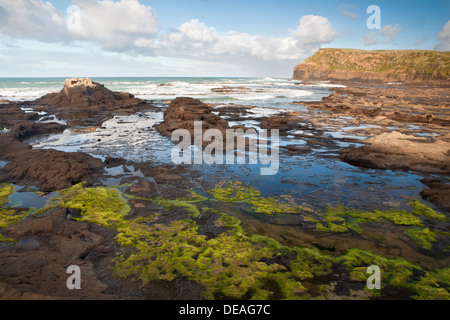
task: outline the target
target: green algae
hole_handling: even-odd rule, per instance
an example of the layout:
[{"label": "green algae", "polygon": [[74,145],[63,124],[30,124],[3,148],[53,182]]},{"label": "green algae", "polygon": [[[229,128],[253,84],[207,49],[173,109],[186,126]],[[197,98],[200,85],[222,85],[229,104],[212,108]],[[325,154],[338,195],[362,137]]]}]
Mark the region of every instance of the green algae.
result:
[{"label": "green algae", "polygon": [[415,271],[421,270],[421,267],[401,258],[389,258],[364,250],[356,248],[348,250],[346,254],[337,258],[337,262],[345,266],[350,271],[350,279],[356,281],[365,281],[368,277],[366,273],[367,267],[374,265],[378,266],[381,271],[381,283],[383,288],[388,284],[397,287],[410,288],[413,281],[411,278]]},{"label": "green algae", "polygon": [[12,185],[5,183],[1,184],[0,185],[0,207],[2,207],[8,203],[9,201],[8,199],[10,195],[12,195],[15,191],[15,187]]},{"label": "green algae", "polygon": [[315,248],[301,248],[297,247],[292,249],[296,255],[296,259],[289,263],[290,268],[293,276],[301,280],[304,280],[320,276],[324,276],[330,274],[332,271],[332,267],[335,262],[335,258],[329,255],[324,254],[319,250]]},{"label": "green algae", "polygon": [[[259,191],[252,187],[244,185],[241,181],[223,181],[214,187],[209,193],[217,201],[237,203],[247,203],[252,206],[251,211],[268,215],[291,214],[299,214],[304,222],[313,222],[315,225],[314,231],[321,232],[343,233],[352,232],[359,234],[363,234],[362,225],[372,222],[379,222],[386,221],[401,226],[407,226],[412,227],[404,232],[412,241],[424,249],[432,250],[432,242],[436,242],[436,233],[426,228],[421,218],[427,218],[439,221],[447,221],[446,215],[438,212],[417,200],[413,200],[408,204],[412,207],[412,211],[402,210],[384,210],[364,211],[347,208],[342,205],[327,208],[324,212],[307,211],[303,209],[292,200],[287,202],[271,197],[262,197]],[[446,236],[443,232],[441,236]]]},{"label": "green algae", "polygon": [[189,212],[192,218],[197,218],[202,213],[196,204],[208,200],[204,197],[192,190],[186,190],[190,193],[190,197],[185,198],[171,199],[167,199],[159,197],[152,199],[146,199],[152,201],[157,204],[162,206],[168,211],[174,207],[179,207],[184,209]]},{"label": "green algae", "polygon": [[447,216],[444,214],[436,211],[424,204],[417,200],[413,200],[410,204],[413,208],[413,212],[412,213],[418,216],[422,216],[436,220],[445,222],[447,220]]},{"label": "green algae", "polygon": [[[249,201],[253,199],[255,200],[261,196],[260,192],[254,188],[250,186],[245,186],[242,182],[238,181],[223,181],[216,185],[217,186],[208,192],[215,199],[219,201],[225,202],[229,202],[240,203]],[[227,183],[227,187],[222,187]]]},{"label": "green algae", "polygon": [[416,294],[412,297],[417,300],[450,300],[450,294],[449,290],[450,286],[450,267],[440,269],[429,272],[425,272],[425,275],[421,277],[420,281],[415,284],[413,289]]},{"label": "green algae", "polygon": [[58,191],[56,196],[52,197],[44,208],[38,210],[37,214],[44,213],[55,208],[80,209],[82,218],[76,220],[90,222],[106,227],[117,224],[120,225],[122,217],[128,214],[131,209],[122,193],[117,189],[113,187],[84,188],[85,183],[79,183],[70,188]]},{"label": "green algae", "polygon": [[214,223],[219,226],[223,226],[227,227],[231,229],[237,234],[244,234],[244,231],[241,225],[241,221],[238,219],[232,216],[208,207],[203,207],[202,209],[202,213],[213,212],[211,213],[217,214],[220,218],[219,220]]},{"label": "green algae", "polygon": [[247,203],[251,205],[254,212],[270,215],[277,214],[292,213],[298,213],[302,210],[300,207],[294,204],[271,197],[262,197],[260,192],[253,187],[249,186],[245,186],[241,181],[224,181],[208,192],[215,200],[223,202],[240,203]]},{"label": "green algae", "polygon": [[[264,284],[262,280],[272,273],[285,268],[277,264],[269,265],[261,261],[264,258],[269,258],[274,254],[269,249],[256,247],[242,235],[238,235],[231,232],[224,233],[215,238],[207,240],[206,236],[197,234],[198,226],[191,220],[172,221],[169,225],[154,224],[150,226],[137,225],[133,222],[135,232],[140,229],[139,235],[145,235],[145,239],[140,236],[138,241],[134,235],[133,241],[126,241],[126,243],[133,243],[137,251],[129,256],[118,258],[115,267],[116,274],[121,277],[131,277],[142,282],[145,287],[150,281],[159,280],[171,281],[179,276],[186,277],[204,286],[205,290],[203,294],[206,299],[213,299],[217,294],[236,299],[242,298],[247,292],[262,289]],[[123,240],[130,236],[120,229],[119,239]]]},{"label": "green algae", "polygon": [[[0,229],[9,227],[17,223],[26,217],[33,209],[27,211],[12,209],[4,206],[9,202],[9,196],[15,192],[15,186],[5,183],[0,185]],[[8,238],[0,234],[0,242],[13,242],[17,240]]]},{"label": "green algae", "polygon": [[[203,297],[207,299],[221,298],[230,299],[303,299],[308,297],[308,291],[303,282],[320,277],[331,275],[334,265],[343,265],[349,272],[350,280],[366,282],[368,276],[366,272],[368,266],[376,265],[380,266],[383,287],[390,286],[409,289],[416,299],[426,299],[431,297],[448,298],[448,270],[425,271],[425,275],[418,281],[412,276],[422,268],[402,258],[388,258],[357,248],[351,249],[341,256],[328,255],[315,248],[288,247],[271,238],[255,235],[245,235],[238,219],[210,208],[200,206],[203,198],[199,197],[171,200],[160,198],[146,200],[161,204],[167,211],[174,207],[184,208],[192,213],[191,218],[163,224],[159,222],[159,214],[131,219],[126,215],[130,210],[127,200],[119,190],[107,187],[86,188],[81,184],[60,192],[50,200],[47,209],[56,208],[77,208],[81,210],[82,218],[76,220],[98,224],[117,231],[116,241],[121,246],[130,248],[131,252],[116,258],[113,270],[116,276],[130,278],[140,282],[144,287],[153,281],[172,281],[179,277],[184,277],[203,286]],[[355,230],[359,223],[384,219],[398,222],[418,228],[424,228],[411,218],[411,213],[360,212],[340,207],[327,210],[322,218],[328,231],[335,230],[333,225],[351,230]],[[215,223],[221,226],[225,226],[229,229],[211,239],[198,233],[199,228],[194,219],[199,213],[213,212],[219,217]],[[250,202],[257,192],[253,188],[250,196],[246,196],[242,185],[236,184],[242,193],[228,191],[220,194],[233,202]],[[401,219],[401,215],[407,215],[407,219]]]},{"label": "green algae", "polygon": [[405,230],[404,233],[409,237],[418,245],[422,248],[427,250],[431,250],[432,248],[432,243],[436,243],[437,232],[432,231],[431,232],[429,228],[424,228],[416,227],[414,228],[410,228]]},{"label": "green algae", "polygon": [[183,200],[177,199],[171,200],[173,199],[155,198],[153,202],[157,204],[162,206],[168,211],[174,207],[180,207],[184,209],[188,212],[190,213],[192,218],[197,218],[201,213],[199,209],[195,204],[190,201]]},{"label": "green algae", "polygon": [[342,205],[328,208],[325,212],[305,212],[302,208],[294,202],[286,202],[270,197],[262,197],[259,191],[250,186],[245,186],[241,181],[223,181],[214,187],[209,193],[216,201],[239,203],[247,203],[251,205],[254,212],[268,214],[268,215],[289,213],[294,214],[301,214],[303,219],[307,221],[316,222],[316,231],[343,232],[353,231],[359,233],[363,233],[358,224],[370,222],[377,222],[383,220],[389,221],[397,225],[414,226],[425,226],[419,217],[425,217],[441,221],[446,221],[446,215],[435,211],[429,207],[417,200],[412,201],[410,205],[413,209],[411,213],[405,210],[388,210],[384,211],[376,210],[372,212],[362,211],[346,208]]}]

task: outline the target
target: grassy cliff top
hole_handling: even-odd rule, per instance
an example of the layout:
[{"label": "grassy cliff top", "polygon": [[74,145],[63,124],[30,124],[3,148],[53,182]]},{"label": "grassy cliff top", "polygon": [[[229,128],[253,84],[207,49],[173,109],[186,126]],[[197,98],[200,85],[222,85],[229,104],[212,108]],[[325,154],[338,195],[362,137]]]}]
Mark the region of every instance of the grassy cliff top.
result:
[{"label": "grassy cliff top", "polygon": [[370,72],[393,73],[415,74],[426,75],[445,79],[450,77],[450,51],[414,50],[377,50],[371,51],[352,49],[329,49],[320,49],[316,54],[304,61],[303,65],[309,65],[332,71],[361,71]]}]

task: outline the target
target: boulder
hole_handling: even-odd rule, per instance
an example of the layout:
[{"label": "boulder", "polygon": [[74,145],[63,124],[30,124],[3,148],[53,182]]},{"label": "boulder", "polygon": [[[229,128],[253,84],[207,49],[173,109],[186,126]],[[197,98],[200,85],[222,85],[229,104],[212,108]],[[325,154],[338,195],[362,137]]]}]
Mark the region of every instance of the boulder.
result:
[{"label": "boulder", "polygon": [[35,104],[42,105],[79,108],[90,108],[101,107],[105,108],[126,107],[134,106],[139,104],[141,100],[128,93],[124,93],[114,92],[108,89],[104,86],[95,82],[88,78],[73,78],[65,80],[64,87],[59,93],[50,93],[34,101]]},{"label": "boulder", "polygon": [[226,131],[229,127],[228,122],[212,112],[212,107],[196,99],[184,97],[180,97],[171,102],[164,116],[164,120],[157,128],[162,135],[169,136],[177,129],[187,129],[193,138],[194,132],[194,122],[198,121],[202,121],[202,128],[203,132],[209,129],[219,129],[223,134],[224,140]]}]

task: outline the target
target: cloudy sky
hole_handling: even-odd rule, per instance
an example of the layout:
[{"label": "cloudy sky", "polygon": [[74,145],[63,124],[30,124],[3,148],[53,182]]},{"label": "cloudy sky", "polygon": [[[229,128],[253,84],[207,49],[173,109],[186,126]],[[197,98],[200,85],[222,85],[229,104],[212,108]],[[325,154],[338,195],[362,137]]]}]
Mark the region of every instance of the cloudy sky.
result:
[{"label": "cloudy sky", "polygon": [[[327,47],[355,48],[368,50],[383,49],[423,49],[450,50],[450,0],[409,1],[359,0],[307,0],[55,0],[0,0],[0,77],[139,76],[157,77],[162,76],[279,77],[290,78],[295,65],[312,55],[317,49]],[[374,12],[366,13],[369,5],[377,5],[380,9],[380,29],[368,29],[367,22]]]}]

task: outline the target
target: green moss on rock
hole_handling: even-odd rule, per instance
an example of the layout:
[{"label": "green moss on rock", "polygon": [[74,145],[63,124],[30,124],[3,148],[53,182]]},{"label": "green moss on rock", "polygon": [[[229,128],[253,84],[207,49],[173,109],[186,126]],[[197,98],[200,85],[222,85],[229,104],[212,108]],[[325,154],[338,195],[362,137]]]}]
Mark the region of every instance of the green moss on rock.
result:
[{"label": "green moss on rock", "polygon": [[450,286],[450,266],[445,268],[440,269],[430,272],[425,272],[425,275],[421,277],[420,281],[415,284],[413,288],[416,294],[412,297],[417,300],[450,300],[450,294],[449,290]]},{"label": "green moss on rock", "polygon": [[[15,209],[4,207],[9,201],[9,197],[15,192],[15,186],[5,183],[0,185],[0,229],[9,227],[15,224],[25,218],[31,210],[22,211],[24,210],[19,211]],[[8,238],[0,234],[0,242],[12,242],[17,240]]]},{"label": "green moss on rock", "polygon": [[409,237],[418,245],[424,249],[431,250],[432,248],[432,243],[436,243],[437,242],[436,237],[437,237],[437,233],[433,231],[430,231],[429,228],[420,228],[414,227],[416,228],[410,228],[404,231],[405,234]]}]

